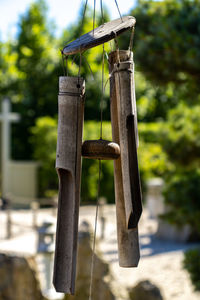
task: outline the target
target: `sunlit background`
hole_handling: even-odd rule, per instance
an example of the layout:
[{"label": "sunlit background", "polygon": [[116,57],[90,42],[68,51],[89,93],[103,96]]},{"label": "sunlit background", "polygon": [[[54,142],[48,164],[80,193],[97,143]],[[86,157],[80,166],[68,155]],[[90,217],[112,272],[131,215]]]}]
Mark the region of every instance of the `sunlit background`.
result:
[{"label": "sunlit background", "polygon": [[[83,13],[86,1],[46,0],[31,1],[27,0],[11,1],[0,0],[0,127],[1,143],[0,178],[1,182],[0,199],[0,300],[75,299],[84,300],[89,299],[91,275],[92,248],[98,187],[98,161],[83,159],[82,166],[81,200],[79,224],[79,247],[77,263],[76,296],[72,297],[56,292],[52,284],[53,265],[58,197],[58,178],[55,168],[58,112],[58,78],[63,75],[76,76],[80,73],[86,82],[86,92],[83,140],[100,139],[101,106],[103,110],[103,139],[112,140],[110,113],[108,54],[118,47],[126,51],[130,45],[131,33],[128,31],[117,38],[117,42],[105,43],[104,68],[105,93],[102,97],[102,73],[103,49],[101,45],[83,53],[81,64],[79,54],[70,56],[66,62],[62,60],[61,50],[68,42],[93,29],[94,1],[89,0],[84,20]],[[136,1],[117,0],[121,15],[133,15],[136,19],[136,23],[133,44],[135,71],[135,82],[139,138],[138,156],[143,198],[143,214],[139,223],[140,261],[138,268],[120,268],[118,262],[118,254],[113,166],[113,161],[102,161],[102,169],[99,198],[99,213],[97,225],[97,237],[93,278],[92,299],[141,300],[155,299],[176,300],[196,300],[200,298],[200,158],[200,86],[199,82],[200,68],[200,5],[199,0],[168,0],[158,1],[140,0]],[[103,0],[104,23],[120,17],[115,0]],[[96,1],[95,27],[102,23],[100,1]]]},{"label": "sunlit background", "polygon": [[[70,23],[74,23],[74,21],[78,18],[80,11],[80,5],[85,2],[82,0],[75,0],[71,1],[63,0],[48,0],[48,19],[53,21],[56,26],[56,33],[57,35],[61,34],[62,30],[67,27]],[[14,36],[17,32],[17,24],[21,15],[26,12],[31,3],[35,2],[31,0],[19,0],[16,5],[12,0],[4,1],[6,0],[1,0],[1,16],[0,21],[1,35],[1,39],[6,40],[9,35]],[[120,8],[120,12],[123,14],[127,14],[134,5],[136,1],[128,0],[118,0],[118,4]],[[112,20],[119,17],[118,10],[115,3],[115,0],[111,0],[104,3],[109,10],[109,13]],[[94,5],[94,0],[89,0],[88,3],[92,8]],[[96,1],[96,7],[99,11],[100,7],[100,1]]]}]

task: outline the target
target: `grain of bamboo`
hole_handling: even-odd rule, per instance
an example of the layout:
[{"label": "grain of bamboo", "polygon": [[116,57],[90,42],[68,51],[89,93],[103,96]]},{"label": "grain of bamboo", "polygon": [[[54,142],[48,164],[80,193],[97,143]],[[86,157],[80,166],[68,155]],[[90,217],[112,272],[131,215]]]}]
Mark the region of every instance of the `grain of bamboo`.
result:
[{"label": "grain of bamboo", "polygon": [[[113,142],[120,144],[120,158],[114,161],[115,196],[116,202],[117,229],[118,241],[118,245],[119,265],[122,267],[136,267],[139,261],[140,255],[139,247],[137,222],[141,214],[141,192],[137,196],[139,186],[135,189],[134,183],[139,184],[139,178],[134,177],[139,175],[137,163],[137,138],[138,140],[137,127],[136,108],[134,90],[133,65],[133,57],[131,51],[119,50],[109,53],[110,88],[111,110],[111,117]],[[134,202],[135,200],[139,202],[137,208]],[[133,177],[130,172],[135,172]],[[134,200],[134,195],[139,198],[135,199]],[[130,157],[134,155],[134,160]]]},{"label": "grain of bamboo", "polygon": [[58,105],[59,109],[58,132],[56,164],[59,180],[58,218],[57,219],[56,248],[54,266],[54,278],[53,280],[56,291],[74,295],[75,288],[76,266],[77,249],[78,229],[79,207],[81,172],[81,158],[82,136],[83,126],[84,104],[85,84],[83,79],[79,77],[63,77],[65,76],[59,78],[59,88]]}]

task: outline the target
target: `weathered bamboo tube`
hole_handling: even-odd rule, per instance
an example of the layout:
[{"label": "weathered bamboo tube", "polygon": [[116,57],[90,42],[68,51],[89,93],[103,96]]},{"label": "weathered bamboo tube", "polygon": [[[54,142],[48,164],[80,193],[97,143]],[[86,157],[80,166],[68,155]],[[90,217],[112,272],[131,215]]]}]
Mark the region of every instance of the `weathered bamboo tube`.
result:
[{"label": "weathered bamboo tube", "polygon": [[[133,57],[131,51],[117,50],[109,54],[109,70],[111,75],[110,80],[111,117],[113,141],[119,144],[121,154],[119,158],[114,161],[115,196],[116,202],[117,229],[119,264],[122,267],[136,267],[138,264],[140,256],[137,225],[133,216],[133,198],[131,186],[131,182],[130,169],[129,163],[131,156],[138,153],[131,153],[136,151],[137,127],[133,125],[133,121],[137,124],[136,113],[136,109],[134,91],[133,68]],[[131,116],[129,122],[127,118],[128,115],[135,116],[135,120]],[[138,216],[137,214],[136,221],[141,212],[139,206]],[[131,132],[134,126],[134,131],[131,138]],[[121,73],[118,74],[118,68],[120,68]],[[125,65],[121,64],[125,61]],[[136,162],[134,158],[133,162]],[[123,68],[125,69],[123,73]],[[128,177],[126,172],[128,172]]]},{"label": "weathered bamboo tube", "polygon": [[111,160],[117,159],[120,155],[120,148],[118,144],[106,140],[100,139],[98,140],[90,140],[84,141],[83,145],[82,146],[82,156],[86,158],[92,159]]},{"label": "weathered bamboo tube", "polygon": [[125,206],[126,220],[128,228],[133,228],[137,226],[142,211],[141,196],[140,178],[139,173],[137,155],[137,147],[136,143],[137,137],[137,130],[136,103],[134,86],[133,59],[133,54],[128,61],[119,62],[115,64],[113,72],[114,72],[116,91],[117,105],[118,115],[119,129],[119,133],[121,152],[122,174],[124,193]]},{"label": "weathered bamboo tube", "polygon": [[75,285],[77,248],[78,230],[79,207],[81,172],[81,158],[82,136],[83,126],[84,104],[85,84],[83,78],[77,77],[59,77],[59,84],[58,107],[59,110],[58,131],[56,166],[59,178],[59,188],[58,211],[55,255],[54,266],[54,276],[53,281],[56,291],[74,295]]}]

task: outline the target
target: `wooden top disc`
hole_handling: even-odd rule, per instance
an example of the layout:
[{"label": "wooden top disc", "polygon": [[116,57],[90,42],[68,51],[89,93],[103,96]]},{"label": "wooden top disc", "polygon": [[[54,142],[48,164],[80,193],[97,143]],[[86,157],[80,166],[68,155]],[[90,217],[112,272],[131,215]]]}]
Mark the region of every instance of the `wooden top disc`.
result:
[{"label": "wooden top disc", "polygon": [[90,140],[84,141],[83,145],[82,146],[82,156],[86,158],[94,159],[109,160],[113,160],[119,158],[120,154],[120,148],[118,144],[116,143],[105,140],[99,139],[101,140]]},{"label": "wooden top disc", "polygon": [[133,28],[136,22],[135,18],[131,16],[126,16],[121,18],[105,23],[91,31],[90,32],[83,35],[67,45],[63,50],[63,54],[65,55],[69,55],[79,53],[77,52],[82,52],[88,49],[99,45],[109,41],[119,35],[125,31],[130,29]]}]

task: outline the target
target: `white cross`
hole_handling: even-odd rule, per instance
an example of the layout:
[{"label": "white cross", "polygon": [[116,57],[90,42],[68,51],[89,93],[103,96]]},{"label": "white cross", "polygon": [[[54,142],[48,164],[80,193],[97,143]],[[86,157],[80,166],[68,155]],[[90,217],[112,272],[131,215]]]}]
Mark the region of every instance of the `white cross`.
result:
[{"label": "white cross", "polygon": [[8,191],[9,183],[9,176],[8,163],[10,159],[10,124],[11,122],[15,122],[19,120],[19,114],[11,112],[11,106],[9,98],[5,98],[2,102],[2,108],[0,116],[0,122],[2,123],[1,130],[1,155],[2,175],[2,196],[6,198],[6,192]]}]

